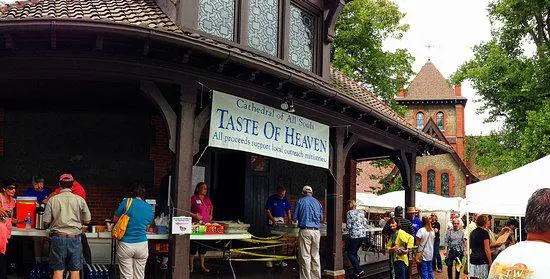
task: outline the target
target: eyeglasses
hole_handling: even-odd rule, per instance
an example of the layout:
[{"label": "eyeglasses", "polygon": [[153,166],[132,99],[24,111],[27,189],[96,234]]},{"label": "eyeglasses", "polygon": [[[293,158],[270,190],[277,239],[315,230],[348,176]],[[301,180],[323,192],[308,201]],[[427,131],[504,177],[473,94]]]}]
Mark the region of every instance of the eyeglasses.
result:
[{"label": "eyeglasses", "polygon": [[14,190],[17,188],[14,186],[10,186],[5,188],[8,190]]}]

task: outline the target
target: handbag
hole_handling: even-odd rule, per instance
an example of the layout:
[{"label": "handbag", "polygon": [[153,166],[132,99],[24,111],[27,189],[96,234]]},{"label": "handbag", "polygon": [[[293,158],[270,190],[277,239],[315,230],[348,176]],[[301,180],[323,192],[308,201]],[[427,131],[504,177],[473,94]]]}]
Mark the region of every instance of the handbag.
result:
[{"label": "handbag", "polygon": [[428,242],[429,240],[430,242],[430,238],[429,236],[427,240],[422,247],[422,251],[417,251],[415,255],[415,262],[419,264],[422,263],[423,259],[423,253],[424,249]]},{"label": "handbag", "polygon": [[132,203],[132,197],[127,200],[125,211],[120,217],[118,221],[113,228],[111,233],[112,237],[118,240],[122,239],[126,231],[128,223],[130,219],[130,218],[127,214],[128,210],[129,210]]}]

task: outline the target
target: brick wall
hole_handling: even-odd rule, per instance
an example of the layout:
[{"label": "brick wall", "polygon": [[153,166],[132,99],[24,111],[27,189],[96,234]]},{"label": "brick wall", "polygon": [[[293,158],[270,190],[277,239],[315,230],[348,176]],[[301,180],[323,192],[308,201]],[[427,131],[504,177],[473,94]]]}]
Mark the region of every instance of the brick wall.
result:
[{"label": "brick wall", "polygon": [[462,159],[464,158],[465,150],[464,146],[465,134],[465,129],[464,110],[464,106],[462,105],[456,105],[457,124],[457,134],[456,132],[457,138],[457,153]]},{"label": "brick wall", "polygon": [[169,146],[169,134],[166,125],[165,121],[158,115],[151,116],[151,125],[155,133],[154,139],[151,145],[150,150],[150,158],[153,162],[154,170],[154,188],[158,191],[160,188],[161,181],[163,177],[167,175],[170,167],[174,159],[174,154],[170,151]]}]

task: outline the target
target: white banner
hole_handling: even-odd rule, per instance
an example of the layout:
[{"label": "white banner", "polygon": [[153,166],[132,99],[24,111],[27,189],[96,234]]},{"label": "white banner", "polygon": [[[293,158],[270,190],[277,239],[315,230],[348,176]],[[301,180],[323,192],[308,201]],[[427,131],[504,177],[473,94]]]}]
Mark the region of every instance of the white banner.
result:
[{"label": "white banner", "polygon": [[329,126],[280,110],[252,101],[227,94],[215,91],[213,97],[210,125],[209,146],[243,151],[319,167],[328,168],[329,164]]}]

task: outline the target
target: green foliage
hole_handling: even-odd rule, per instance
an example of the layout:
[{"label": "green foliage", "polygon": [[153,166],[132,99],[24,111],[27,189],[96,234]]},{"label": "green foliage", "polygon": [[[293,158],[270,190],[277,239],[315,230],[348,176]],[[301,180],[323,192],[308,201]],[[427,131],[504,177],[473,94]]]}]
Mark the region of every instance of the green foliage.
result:
[{"label": "green foliage", "polygon": [[[336,24],[335,37],[332,47],[332,65],[348,76],[359,82],[369,90],[380,97],[380,99],[403,115],[405,109],[395,103],[394,97],[398,90],[413,73],[411,66],[414,59],[406,49],[398,49],[393,52],[384,51],[382,47],[384,40],[388,38],[401,39],[404,32],[408,31],[409,25],[399,23],[404,16],[398,9],[396,4],[388,0],[355,0],[347,3]],[[403,77],[403,79],[396,78]]]},{"label": "green foliage", "polygon": [[[387,193],[396,191],[400,191],[404,189],[402,185],[402,178],[400,174],[398,174],[398,176],[394,179],[393,183],[386,183],[383,189],[377,192],[378,195],[386,194]],[[389,179],[389,177],[386,178]]]},{"label": "green foliage", "polygon": [[[481,168],[487,175],[497,175],[533,161],[550,153],[550,130],[549,126],[550,102],[550,0],[493,0],[489,5],[489,14],[493,27],[491,39],[474,47],[474,58],[461,66],[453,77],[455,83],[468,79],[481,96],[485,106],[481,108],[490,114],[488,121],[503,119],[505,123],[503,130],[484,137],[476,137],[468,141],[467,154],[474,159],[477,168]],[[524,50],[530,48],[535,48],[533,53]]]}]

